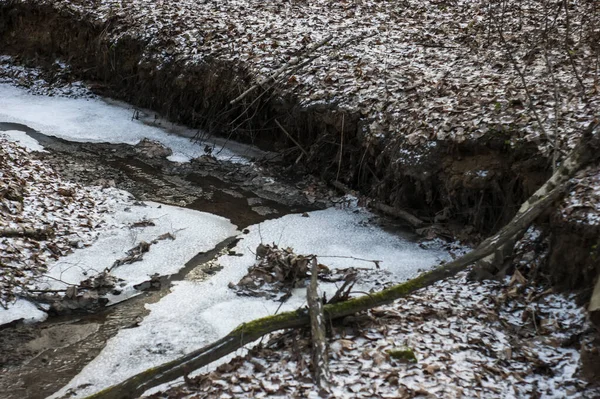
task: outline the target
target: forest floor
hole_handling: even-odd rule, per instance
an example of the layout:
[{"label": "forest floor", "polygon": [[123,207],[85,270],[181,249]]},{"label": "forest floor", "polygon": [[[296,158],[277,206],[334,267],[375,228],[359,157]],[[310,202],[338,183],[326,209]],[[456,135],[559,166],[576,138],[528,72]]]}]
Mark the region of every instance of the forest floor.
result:
[{"label": "forest floor", "polygon": [[554,294],[551,289],[530,285],[520,274],[501,282],[470,282],[464,274],[441,282],[389,305],[347,318],[330,326],[329,345],[331,384],[329,391],[321,391],[314,385],[311,372],[311,340],[308,331],[298,330],[275,334],[253,348],[244,356],[239,356],[209,372],[186,379],[185,383],[150,397],[157,398],[212,397],[231,398],[275,397],[314,398],[470,398],[492,397],[513,398],[593,398],[600,395],[600,389],[580,380],[579,345],[588,345],[593,334],[590,326],[585,320],[585,312],[575,304],[573,297]]},{"label": "forest floor", "polygon": [[[556,294],[548,285],[526,279],[543,260],[544,236],[532,227],[517,245],[515,273],[501,281],[474,282],[468,279],[466,274],[441,282],[394,303],[346,319],[329,327],[330,365],[332,380],[330,393],[315,391],[310,372],[310,338],[304,330],[275,334],[243,355],[220,365],[214,371],[197,375],[153,397],[338,397],[424,397],[556,397],[591,398],[600,394],[599,388],[585,382],[581,377],[594,375],[593,365],[582,368],[581,354],[593,348],[594,333],[583,308],[577,305],[575,295]],[[58,233],[50,239],[30,238],[3,239],[3,263],[11,267],[3,270],[3,281],[13,282],[11,286],[3,285],[4,300],[10,302],[15,291],[21,299],[35,284],[35,280],[48,274],[48,256],[59,259],[68,253],[93,244],[107,227],[98,215],[114,212],[123,195],[113,185],[123,185],[126,180],[107,169],[79,176],[76,160],[65,163],[65,152],[42,148],[32,137],[14,132],[4,133],[0,140],[3,162],[2,174],[13,182],[8,187],[20,187],[21,197],[15,202],[11,193],[3,198],[2,220],[9,216],[19,223],[26,219],[32,228],[51,225]],[[53,164],[78,181],[107,181],[106,177],[116,177],[106,188],[87,188],[64,178],[53,169]],[[250,231],[243,244],[228,252],[242,252],[260,234],[267,238],[279,230],[264,225],[262,231]],[[18,352],[26,360],[38,354],[30,345],[20,342],[31,350],[18,349],[3,360],[13,367],[20,363]],[[393,281],[394,277],[371,270],[369,279],[383,286]],[[102,145],[71,143],[86,149],[87,163],[92,152],[104,153]],[[128,184],[144,198],[147,183]],[[31,317],[35,308],[19,307],[21,317]],[[62,393],[81,395],[81,390],[72,382],[71,389]],[[136,150],[113,146],[108,152],[117,153]],[[159,222],[150,216],[139,219],[138,224]],[[224,260],[220,258],[210,264],[219,271]],[[10,344],[6,328],[2,335],[3,345]],[[8,278],[7,271],[14,273],[19,270],[19,279]],[[76,296],[91,288],[82,283]],[[162,345],[173,345],[176,341],[166,338]],[[30,151],[45,151],[40,158]],[[82,245],[70,244],[76,236]],[[302,250],[301,240],[291,239]],[[456,256],[466,249],[455,247]],[[70,145],[65,142],[54,145],[59,148]],[[80,223],[91,218],[98,223]],[[77,212],[78,206],[86,208],[82,214]],[[90,337],[84,335],[76,339],[84,341]],[[134,207],[132,200],[127,200],[127,206]],[[425,247],[432,244],[425,241],[421,245]],[[22,202],[22,209],[13,209]],[[160,210],[161,219],[167,210]],[[95,311],[91,306],[84,311]]]},{"label": "forest floor", "polygon": [[[349,214],[334,214],[350,225],[372,226],[364,208],[325,185],[333,180],[362,190],[357,201],[363,206],[372,199],[413,211],[425,224],[418,232],[424,239],[445,238],[476,242],[505,223],[577,142],[583,129],[599,117],[600,93],[600,10],[597,2],[581,0],[550,3],[540,0],[489,2],[479,1],[317,2],[237,0],[232,2],[164,1],[0,0],[0,40],[12,56],[0,57],[0,85],[7,98],[0,98],[0,122],[22,123],[17,116],[29,109],[28,124],[33,132],[12,137],[34,146],[35,129],[67,139],[98,140],[100,130],[112,144],[51,142],[48,153],[30,157],[19,147],[2,138],[1,171],[14,182],[1,195],[6,226],[53,230],[52,239],[42,245],[18,237],[2,241],[3,257],[3,302],[14,301],[14,286],[24,287],[45,269],[31,265],[87,245],[103,227],[94,223],[114,183],[134,194],[137,200],[159,200],[169,205],[201,208],[249,229],[248,241],[261,237],[260,222],[273,218],[272,228],[288,225],[312,231],[344,225],[319,224],[332,215],[310,213],[299,222],[282,216],[293,209],[300,212],[337,205]],[[497,282],[473,282],[462,275],[331,328],[329,339],[333,377],[332,397],[364,397],[596,397],[600,393],[582,380],[599,381],[598,336],[586,320],[585,308],[600,270],[596,260],[600,251],[600,165],[592,165],[577,175],[567,196],[518,242],[515,260]],[[310,382],[307,337],[283,333],[213,371],[189,379],[158,396],[213,396],[217,389],[223,397],[288,396],[320,395]],[[133,118],[114,109],[97,119],[95,90],[134,102]],[[197,131],[165,121],[155,113],[209,132],[203,145],[189,146],[189,140],[152,131],[151,126],[192,137]],[[241,157],[226,149],[230,136],[264,145]],[[48,190],[42,201],[21,202],[19,188],[33,175],[32,190]],[[93,390],[85,379],[95,378],[90,368],[65,389]],[[314,233],[312,238],[349,245],[348,235],[332,237]],[[253,264],[248,248],[239,247],[239,267]],[[415,361],[403,362],[393,356],[406,346]],[[149,322],[127,336],[150,337]],[[367,239],[355,246],[371,254],[376,245]],[[67,99],[82,100],[76,113],[68,113]],[[166,349],[146,349],[160,359],[173,355]],[[136,340],[112,340],[114,351]],[[185,283],[172,293],[197,292]],[[174,351],[190,350],[177,337]],[[317,250],[293,244],[294,248],[308,254]],[[398,279],[400,275],[377,282],[382,286]],[[77,154],[64,164],[64,153]],[[155,168],[167,175],[157,179]],[[227,136],[218,142],[213,133]],[[123,178],[136,173],[140,180]],[[90,87],[79,80],[95,81]]]},{"label": "forest floor", "polygon": [[[593,348],[594,332],[575,296],[554,293],[550,286],[530,277],[543,261],[547,239],[533,227],[517,245],[516,272],[502,281],[473,282],[464,274],[420,291],[407,298],[332,325],[329,338],[332,379],[331,393],[316,392],[310,376],[310,337],[303,331],[276,334],[241,357],[236,357],[207,374],[200,374],[162,393],[153,394],[157,397],[215,397],[257,397],[273,395],[284,397],[475,397],[499,395],[505,397],[595,397],[600,391],[581,378],[594,375],[593,364],[582,367],[581,356]],[[51,273],[46,266],[86,246],[93,246],[105,229],[129,230],[137,223],[136,242],[164,231],[179,231],[173,216],[165,226],[166,205],[154,216],[131,215],[129,224],[109,225],[101,215],[114,213],[122,202],[130,208],[152,199],[176,205],[193,204],[199,209],[215,201],[230,200],[212,211],[230,214],[242,227],[263,220],[257,206],[276,212],[269,217],[278,217],[281,202],[307,210],[316,203],[332,204],[338,201],[310,179],[297,183],[301,189],[293,196],[291,187],[271,183],[271,196],[286,191],[278,203],[267,200],[239,201],[233,195],[235,182],[260,181],[244,188],[265,193],[262,177],[269,170],[257,170],[250,164],[215,161],[204,155],[193,162],[174,163],[164,158],[170,153],[161,143],[144,141],[136,146],[104,143],[76,143],[10,129],[0,137],[3,176],[9,190],[4,194],[2,213],[6,226],[43,230],[49,226],[58,233],[44,237],[3,238],[3,275],[5,304],[24,297]],[[28,343],[41,333],[19,329],[20,340],[6,328],[2,335],[3,345],[16,345],[13,353],[3,359],[12,368],[41,354]],[[243,254],[248,246],[278,234],[279,229],[265,224],[257,231],[251,226],[242,244],[228,251]],[[71,299],[80,298],[76,307],[71,302],[69,312],[95,312],[103,305],[80,300],[91,287],[83,281]],[[381,286],[397,281],[397,277],[373,270],[362,277]],[[209,185],[185,184],[176,177],[210,172]],[[309,224],[318,215],[310,213],[306,227],[296,226],[294,230],[323,230],[343,234],[339,227]],[[383,257],[386,269],[395,263],[412,263],[416,254],[394,255],[395,262]],[[85,373],[75,379],[63,394],[89,392],[77,388],[87,378]],[[41,312],[21,301],[17,317],[30,317]],[[320,251],[313,244],[305,245],[298,238],[288,241],[301,251]],[[175,345],[185,337],[169,338],[168,334],[151,345]],[[132,339],[149,344],[141,326],[140,334],[124,340],[122,345],[132,346]],[[230,261],[218,257],[206,270],[219,270]],[[197,282],[212,278],[201,269],[192,274]],[[254,261],[251,252],[240,259],[241,270]],[[136,200],[125,198],[115,186],[135,192]],[[71,340],[87,341],[94,333],[86,330]],[[149,226],[160,223],[155,233],[141,232]],[[384,246],[384,239],[371,237],[373,245]],[[456,256],[466,249],[448,244]],[[4,123],[4,128],[23,129],[23,125]],[[440,244],[424,240],[421,245],[435,248]],[[127,320],[137,326],[145,315],[140,313],[137,321]],[[144,275],[143,263],[132,263]],[[99,359],[116,356],[99,352]],[[108,281],[116,291],[119,280]],[[66,280],[70,275],[61,271],[60,278]],[[173,237],[190,241],[176,232]],[[33,86],[40,90],[45,85],[40,82]],[[384,255],[376,250],[371,257]],[[55,294],[54,300],[60,299],[64,294]],[[321,262],[332,264],[326,256]],[[155,270],[164,275],[165,268]],[[160,305],[153,312],[160,314]]]}]

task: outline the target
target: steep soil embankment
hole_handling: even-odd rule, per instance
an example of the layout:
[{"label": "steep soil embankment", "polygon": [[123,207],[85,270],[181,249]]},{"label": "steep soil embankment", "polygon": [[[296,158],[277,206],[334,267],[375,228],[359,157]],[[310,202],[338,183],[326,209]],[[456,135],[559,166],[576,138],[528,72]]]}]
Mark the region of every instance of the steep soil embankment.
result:
[{"label": "steep soil embankment", "polygon": [[[393,206],[411,208],[439,232],[459,230],[463,235],[486,234],[504,225],[517,208],[550,174],[554,146],[566,153],[578,139],[578,131],[592,119],[599,100],[597,92],[590,89],[597,78],[591,65],[597,50],[598,12],[590,2],[571,2],[567,10],[553,10],[553,24],[546,23],[549,13],[541,1],[509,2],[502,6],[475,1],[458,2],[452,6],[430,2],[407,1],[402,5],[368,1],[358,4],[317,1],[310,4],[252,1],[216,5],[182,1],[147,2],[136,0],[115,6],[111,1],[27,1],[0,1],[0,45],[3,52],[19,56],[22,61],[51,66],[57,58],[70,63],[77,77],[96,82],[96,91],[157,111],[175,121],[270,148],[281,149],[300,174],[306,169],[328,180],[339,180]],[[551,218],[553,269],[565,270],[559,258],[570,238],[569,252],[577,252],[581,267],[566,288],[591,287],[593,273],[579,271],[594,269],[589,239],[595,234],[566,233],[570,219]],[[270,77],[282,67],[287,71],[234,104],[230,104],[254,83]],[[303,68],[293,68],[295,60],[314,56]],[[327,42],[312,53],[308,49],[332,35]],[[578,38],[571,39],[576,26]],[[582,223],[577,229],[590,230]]]}]

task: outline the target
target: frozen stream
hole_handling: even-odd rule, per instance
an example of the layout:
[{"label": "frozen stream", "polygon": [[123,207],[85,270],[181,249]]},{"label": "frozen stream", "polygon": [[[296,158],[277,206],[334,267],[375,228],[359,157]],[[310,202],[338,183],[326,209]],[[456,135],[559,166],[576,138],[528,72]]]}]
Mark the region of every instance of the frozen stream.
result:
[{"label": "frozen stream", "polygon": [[244,163],[249,158],[263,156],[264,152],[252,147],[236,143],[228,143],[228,147],[223,147],[224,139],[212,138],[208,141],[196,143],[190,142],[190,138],[195,136],[197,131],[169,123],[159,118],[155,118],[152,113],[134,108],[118,101],[93,98],[69,98],[32,95],[25,90],[0,82],[0,122],[8,122],[24,124],[47,135],[78,142],[102,142],[135,144],[144,138],[160,141],[174,152],[169,159],[175,162],[185,162],[204,154],[205,144],[215,148],[214,155],[221,160]]},{"label": "frozen stream", "polygon": [[[254,251],[259,243],[275,243],[282,247],[292,247],[297,254],[317,254],[320,262],[332,268],[373,268],[374,264],[352,258],[380,260],[381,270],[372,272],[388,281],[402,281],[447,259],[448,255],[439,248],[423,249],[407,238],[385,231],[372,221],[374,215],[352,204],[342,209],[333,208],[301,214],[293,213],[249,226],[243,233],[226,218],[195,210],[153,203],[140,206],[127,193],[114,189],[114,203],[105,217],[111,227],[106,229],[89,248],[76,250],[50,267],[51,278],[43,282],[50,288],[57,288],[56,278],[73,283],[88,277],[91,267],[70,267],[97,263],[98,270],[120,258],[125,250],[141,240],[149,240],[166,231],[175,233],[177,240],[159,242],[144,260],[119,269],[118,276],[126,281],[125,296],[134,291],[132,287],[155,273],[164,276],[180,274],[164,290],[114,305],[105,315],[81,318],[78,324],[65,320],[52,326],[81,336],[62,347],[43,352],[50,360],[33,359],[31,365],[51,364],[55,367],[73,368],[71,381],[52,396],[58,398],[67,394],[82,397],[123,380],[145,369],[176,358],[219,338],[241,323],[275,313],[280,304],[267,299],[240,297],[227,287],[230,282],[237,283],[255,261]],[[73,141],[106,142],[134,144],[143,138],[156,140],[173,149],[172,162],[185,162],[204,153],[204,146],[192,143],[188,138],[172,134],[159,127],[132,118],[132,111],[122,104],[115,104],[96,99],[74,99],[34,96],[21,89],[0,83],[0,121],[27,125],[42,133]],[[29,378],[17,380],[18,370],[0,377],[0,397],[23,397],[23,384],[37,384],[36,371],[29,369]],[[95,340],[93,356],[79,356],[75,366],[66,357],[60,365],[51,360],[77,343],[79,353]],[[218,156],[223,160],[246,163],[253,151],[234,146],[235,150],[223,149]],[[211,259],[223,269],[208,279],[195,279],[195,270]],[[298,289],[279,311],[286,311],[305,305],[304,289]],[[142,229],[136,236],[121,227],[142,219],[154,221],[156,225]],[[378,288],[381,281],[374,278],[361,282],[356,288],[359,292]],[[231,252],[212,250],[234,236],[239,240]],[[21,132],[11,131],[11,138],[30,146],[38,145]],[[111,312],[123,315],[108,333],[99,334],[111,319]],[[329,294],[336,290],[335,284],[321,285]],[[13,387],[7,378],[15,378]]]}]

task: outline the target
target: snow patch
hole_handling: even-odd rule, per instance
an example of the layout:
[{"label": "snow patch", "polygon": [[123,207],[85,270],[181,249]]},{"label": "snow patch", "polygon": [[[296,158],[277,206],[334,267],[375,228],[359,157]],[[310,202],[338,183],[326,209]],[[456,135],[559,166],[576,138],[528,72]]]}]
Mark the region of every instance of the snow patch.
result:
[{"label": "snow patch", "polygon": [[[77,142],[98,142],[121,143],[134,145],[145,138],[158,141],[174,152],[170,159],[179,162],[187,162],[194,158],[205,155],[205,149],[206,142],[194,142],[189,138],[169,133],[163,129],[133,118],[135,111],[123,103],[111,101],[111,103],[95,98],[76,98],[35,96],[24,89],[0,83],[0,121],[24,124],[45,134]],[[219,159],[240,163],[249,162],[246,158],[221,147],[214,155]]]},{"label": "snow patch", "polygon": [[[153,274],[168,275],[176,273],[196,254],[210,250],[227,238],[237,234],[237,228],[226,219],[212,214],[151,202],[133,204],[131,200],[116,203],[114,213],[107,214],[104,220],[108,227],[101,232],[96,242],[90,247],[78,250],[49,266],[48,278],[40,285],[44,288],[61,289],[70,284],[76,284],[112,266],[115,261],[126,256],[126,251],[143,241],[149,242],[166,233],[172,234],[176,239],[164,239],[153,244],[141,261],[117,266],[110,274],[125,281],[127,285],[120,287],[126,291],[135,285],[148,280]],[[139,221],[146,221],[154,224],[141,228],[131,226]],[[129,194],[123,191],[124,196]]]},{"label": "snow patch", "polygon": [[22,131],[14,130],[0,132],[0,136],[4,137],[7,141],[15,143],[22,147],[31,151],[46,152],[43,146],[39,144],[39,142]]},{"label": "snow patch", "polygon": [[39,309],[32,303],[23,299],[18,299],[13,303],[8,305],[7,309],[0,307],[0,326],[15,320],[24,319],[24,322],[39,322],[43,321],[47,318],[47,314],[43,311]]},{"label": "snow patch", "polygon": [[[446,253],[440,250],[425,250],[370,223],[371,213],[354,208],[346,209],[330,209],[308,213],[308,218],[296,213],[249,227],[249,231],[233,250],[238,255],[223,255],[216,261],[225,268],[205,282],[182,281],[175,284],[171,293],[155,304],[147,305],[151,311],[138,328],[123,330],[109,342],[100,355],[89,364],[65,387],[52,397],[59,397],[72,389],[79,398],[123,380],[148,368],[176,358],[216,340],[229,332],[241,323],[276,313],[281,303],[260,298],[239,297],[228,286],[229,281],[237,283],[246,273],[247,268],[255,262],[254,250],[261,241],[266,243],[275,242],[282,246],[292,246],[297,254],[318,254],[320,262],[332,267],[374,267],[373,263],[346,258],[337,258],[332,256],[351,256],[369,259],[381,260],[381,268],[390,271],[395,278],[400,280],[412,277],[420,270],[432,267],[441,259],[446,259]],[[280,312],[291,310],[305,305],[305,289],[301,288],[294,291],[292,297],[281,306]],[[330,283],[328,291],[336,288]]]}]

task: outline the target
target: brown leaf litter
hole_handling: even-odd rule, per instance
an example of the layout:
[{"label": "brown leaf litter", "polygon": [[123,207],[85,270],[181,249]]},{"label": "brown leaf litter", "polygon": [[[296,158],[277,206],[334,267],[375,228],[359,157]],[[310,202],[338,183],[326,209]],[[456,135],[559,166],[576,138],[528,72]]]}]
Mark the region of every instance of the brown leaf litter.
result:
[{"label": "brown leaf litter", "polygon": [[[247,398],[276,397],[303,398],[307,397],[350,398],[401,398],[562,397],[593,397],[600,394],[600,388],[581,380],[578,374],[579,355],[572,341],[573,334],[586,334],[588,327],[583,310],[575,305],[572,298],[550,293],[545,288],[512,282],[521,288],[516,296],[507,294],[511,286],[508,282],[471,282],[463,274],[419,291],[392,304],[371,310],[361,318],[352,317],[331,326],[329,341],[330,365],[333,385],[330,392],[316,391],[310,373],[310,338],[305,331],[293,331],[273,334],[269,340],[252,348],[249,352],[217,367],[214,371],[201,374],[152,397],[188,398]],[[535,318],[519,318],[514,309],[535,309]],[[394,355],[399,351],[413,353],[416,362]]]}]

